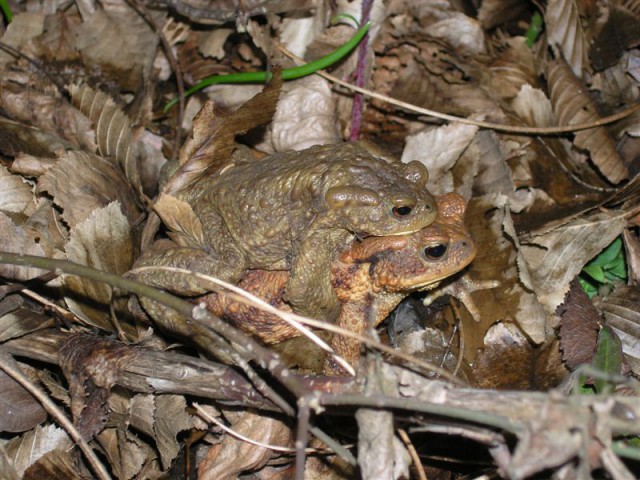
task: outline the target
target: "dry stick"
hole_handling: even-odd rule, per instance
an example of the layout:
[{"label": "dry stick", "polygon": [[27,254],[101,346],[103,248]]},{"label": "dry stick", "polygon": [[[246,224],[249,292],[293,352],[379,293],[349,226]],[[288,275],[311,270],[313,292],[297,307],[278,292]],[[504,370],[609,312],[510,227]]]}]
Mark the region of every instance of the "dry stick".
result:
[{"label": "dry stick", "polygon": [[418,454],[410,438],[405,430],[401,428],[397,430],[401,439],[405,445],[409,452],[411,458],[415,466],[418,477],[421,480],[428,480],[423,466],[421,462]]},{"label": "dry stick", "polygon": [[21,372],[8,364],[13,362],[13,357],[6,353],[0,348],[0,369],[19,384],[32,395],[35,399],[39,401],[43,407],[67,432],[70,436],[77,444],[84,454],[98,478],[102,480],[109,480],[111,477],[93,451],[73,424],[59,408],[47,396],[40,388],[30,382],[28,378]]},{"label": "dry stick", "polygon": [[[172,295],[136,281],[125,279],[116,275],[71,262],[43,257],[19,254],[0,251],[0,263],[5,263],[39,268],[54,271],[58,274],[65,273],[85,277],[98,282],[103,282],[120,289],[144,296],[175,310],[185,317],[196,319],[196,322],[191,325],[199,334],[217,335],[241,348],[263,368],[269,371],[284,385],[299,398],[308,392],[303,384],[296,379],[287,368],[283,366],[278,356],[263,347],[248,336],[223,322],[202,308],[180,299]],[[262,380],[246,361],[230,345],[229,349],[232,356],[239,364],[258,391],[289,415],[295,414],[291,405]],[[317,427],[312,427],[311,432],[351,464],[353,457],[348,451]],[[207,320],[217,331],[208,330],[198,324],[197,320]]]},{"label": "dry stick", "polygon": [[[322,71],[314,72],[332,82],[353,91],[388,103],[413,112],[441,119],[480,127],[502,132],[535,135],[554,135],[596,128],[621,120],[640,110],[640,102],[618,113],[601,118],[595,121],[580,124],[551,127],[524,127],[481,121],[447,114],[427,109],[363,88],[354,85]],[[279,45],[278,49],[290,58],[303,63],[303,60],[294,55],[283,47]]]}]

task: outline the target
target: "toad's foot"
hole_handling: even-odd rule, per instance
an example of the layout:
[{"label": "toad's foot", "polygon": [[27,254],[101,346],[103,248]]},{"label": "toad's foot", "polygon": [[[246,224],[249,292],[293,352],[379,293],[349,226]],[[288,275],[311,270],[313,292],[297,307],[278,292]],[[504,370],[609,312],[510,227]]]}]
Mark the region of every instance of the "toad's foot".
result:
[{"label": "toad's foot", "polygon": [[424,305],[428,306],[436,299],[443,295],[449,294],[462,302],[473,318],[476,322],[481,322],[481,314],[471,295],[472,292],[481,290],[490,289],[498,287],[500,283],[497,281],[480,281],[472,280],[468,275],[464,275],[453,282],[438,288],[426,296],[423,301]]}]

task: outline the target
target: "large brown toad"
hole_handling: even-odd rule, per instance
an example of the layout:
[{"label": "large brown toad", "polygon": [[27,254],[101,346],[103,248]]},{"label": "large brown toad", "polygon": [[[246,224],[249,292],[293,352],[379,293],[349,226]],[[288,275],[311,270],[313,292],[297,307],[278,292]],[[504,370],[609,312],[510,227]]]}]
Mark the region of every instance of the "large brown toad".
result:
[{"label": "large brown toad", "polygon": [[[465,207],[464,199],[458,194],[450,193],[437,198],[438,218],[429,226],[411,234],[389,237],[369,237],[360,242],[354,242],[332,262],[332,283],[341,305],[338,325],[355,333],[363,333],[368,325],[376,326],[411,292],[435,288],[440,281],[460,271],[472,261],[476,254],[476,246],[463,222]],[[245,330],[256,335],[268,343],[275,343],[299,335],[299,331],[279,318],[252,307],[248,307],[223,295],[211,294],[205,298],[209,309],[218,315],[223,316]],[[289,272],[256,270],[249,273],[239,285],[281,309],[288,309],[282,299]],[[335,351],[352,365],[356,363],[359,354],[360,342],[335,334],[331,344]],[[343,373],[341,369],[330,358],[325,366],[325,374]]]},{"label": "large brown toad", "polygon": [[[283,296],[296,312],[307,316],[329,320],[335,319],[339,311],[339,303],[331,285],[331,263],[337,252],[357,237],[400,235],[416,231],[432,223],[436,215],[434,199],[425,189],[428,173],[420,162],[403,163],[361,143],[344,143],[336,145],[315,146],[305,150],[272,155],[259,160],[237,160],[187,191],[181,197],[190,204],[203,227],[205,244],[201,249],[180,247],[163,251],[161,255],[144,257],[136,266],[179,266],[193,269],[233,283],[238,282],[248,269],[291,270]],[[171,285],[173,278],[144,278],[158,286],[180,291]]]}]

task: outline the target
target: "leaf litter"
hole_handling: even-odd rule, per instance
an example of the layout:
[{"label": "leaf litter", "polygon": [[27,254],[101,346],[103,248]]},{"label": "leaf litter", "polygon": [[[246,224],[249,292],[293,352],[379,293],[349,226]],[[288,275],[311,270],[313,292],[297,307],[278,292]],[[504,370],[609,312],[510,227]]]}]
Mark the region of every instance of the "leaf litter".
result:
[{"label": "leaf litter", "polygon": [[[446,382],[387,357],[366,356],[367,388],[354,381],[283,369],[280,359],[245,336],[221,343],[242,370],[215,362],[216,352],[201,338],[218,338],[216,329],[172,320],[155,326],[123,288],[71,275],[52,280],[41,267],[1,264],[2,351],[20,357],[19,367],[62,408],[67,410],[114,477],[127,479],[176,475],[234,479],[243,472],[258,472],[259,478],[326,475],[333,464],[335,478],[371,477],[402,478],[410,458],[409,476],[453,474],[490,470],[503,478],[524,478],[553,472],[561,478],[587,478],[603,467],[613,479],[638,476],[637,464],[622,461],[620,435],[640,435],[640,406],[634,377],[640,373],[638,277],[638,174],[640,115],[636,112],[613,124],[600,121],[639,102],[638,2],[552,0],[542,12],[542,32],[527,46],[525,36],[539,3],[486,0],[478,8],[450,2],[241,2],[180,0],[130,3],[114,0],[60,6],[8,3],[15,17],[0,26],[0,233],[4,251],[69,260],[121,276],[158,236],[166,235],[179,245],[198,248],[204,244],[201,220],[175,193],[234,162],[238,143],[260,155],[346,139],[354,129],[406,161],[418,159],[430,170],[428,189],[434,196],[456,190],[467,200],[467,226],[478,245],[479,256],[463,274],[474,282],[497,281],[499,285],[470,293],[481,317],[476,323],[464,307],[437,305],[412,324],[410,331],[438,331],[435,359],[469,387]],[[556,135],[528,135],[441,121],[382,100],[367,99],[361,120],[353,114],[353,92],[314,75],[279,85],[212,85],[165,113],[163,106],[207,76],[296,66],[277,46],[281,44],[309,62],[326,55],[352,37],[354,24],[330,25],[330,16],[346,12],[360,19],[362,4],[372,4],[364,87],[416,106],[474,121],[529,127],[553,127],[598,122],[597,128]],[[14,478],[60,471],[78,477],[92,471],[88,459],[68,456],[70,438],[30,398],[15,378],[3,377],[3,403],[16,402],[22,407],[0,418],[7,440],[1,444],[3,477]],[[611,282],[591,303],[577,289],[576,277],[590,261],[622,235],[629,282]],[[245,437],[282,446],[307,441],[310,409],[316,412],[308,445],[339,453],[328,458],[278,453],[237,439],[200,420],[191,406],[195,400]],[[602,397],[561,395],[580,380],[583,365],[616,367],[594,381],[612,392]],[[308,361],[314,348],[293,343],[274,346],[292,366]],[[356,77],[358,48],[330,70],[344,81]],[[297,419],[291,404],[274,393],[284,387],[299,397]],[[365,447],[377,435],[385,439],[383,452],[372,456]],[[356,411],[356,419],[337,429],[333,416]],[[604,324],[611,341],[597,351],[596,335]],[[57,354],[70,346],[88,351],[83,358]],[[457,449],[460,440],[474,443],[475,449]]]}]

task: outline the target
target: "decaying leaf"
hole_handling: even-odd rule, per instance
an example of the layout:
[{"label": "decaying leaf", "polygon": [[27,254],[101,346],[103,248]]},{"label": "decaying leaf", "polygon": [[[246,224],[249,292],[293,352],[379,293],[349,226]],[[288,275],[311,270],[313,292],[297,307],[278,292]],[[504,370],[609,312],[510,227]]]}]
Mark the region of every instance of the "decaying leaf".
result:
[{"label": "decaying leaf", "polygon": [[[0,212],[0,243],[2,246],[2,250],[15,253],[38,255],[43,256],[45,252],[37,240],[38,234],[32,229],[25,226],[16,224],[10,217]],[[27,280],[36,277],[45,273],[45,271],[40,269],[3,264],[0,267],[0,274],[7,279],[11,279],[15,281],[22,280]]]},{"label": "decaying leaf", "polygon": [[[89,217],[71,230],[70,239],[65,248],[69,260],[108,272],[120,275],[129,270],[133,262],[133,248],[129,223],[121,211],[119,202],[115,201],[102,208],[94,210]],[[73,312],[92,325],[108,331],[113,330],[108,307],[112,297],[112,290],[109,285],[74,276],[64,276],[65,300]]]},{"label": "decaying leaf", "polygon": [[[43,30],[44,19],[44,15],[40,13],[30,12],[22,12],[15,15],[12,22],[8,24],[1,40],[3,43],[19,50],[25,43],[41,34]],[[7,52],[1,49],[0,54],[0,67],[3,67],[14,60],[14,56]]]},{"label": "decaying leaf", "polygon": [[180,445],[175,437],[182,431],[192,428],[194,424],[193,418],[186,411],[187,404],[184,397],[179,395],[161,395],[156,397],[155,422],[154,429],[157,441],[156,445],[160,453],[162,464],[164,469],[168,469],[176,457],[180,449]]},{"label": "decaying leaf", "polygon": [[[1,316],[0,319],[0,342],[4,342],[8,340],[22,336],[28,333],[50,327],[53,323],[49,317],[25,307],[19,307]],[[8,299],[6,297],[3,301]]]},{"label": "decaying leaf", "polygon": [[114,470],[114,476],[120,480],[127,480],[133,478],[139,474],[144,464],[156,455],[152,448],[147,445],[139,438],[131,432],[127,430],[121,431],[115,428],[106,428],[96,437]]},{"label": "decaying leaf", "polygon": [[[562,59],[548,62],[547,75],[550,91],[551,101],[559,124],[568,125],[593,121],[600,118],[595,105],[589,97],[584,86],[575,76]],[[604,126],[575,133],[574,143],[578,148],[586,150],[590,153],[590,158],[603,176],[613,184],[617,184],[628,177],[628,170],[622,161],[608,132]]]},{"label": "decaying leaf", "polygon": [[553,314],[558,306],[563,302],[566,294],[569,290],[571,282],[578,274],[584,265],[595,256],[621,234],[626,225],[626,219],[624,214],[613,212],[597,212],[585,218],[579,218],[542,235],[534,235],[522,241],[522,251],[528,265],[533,287],[540,301],[549,314]]}]

